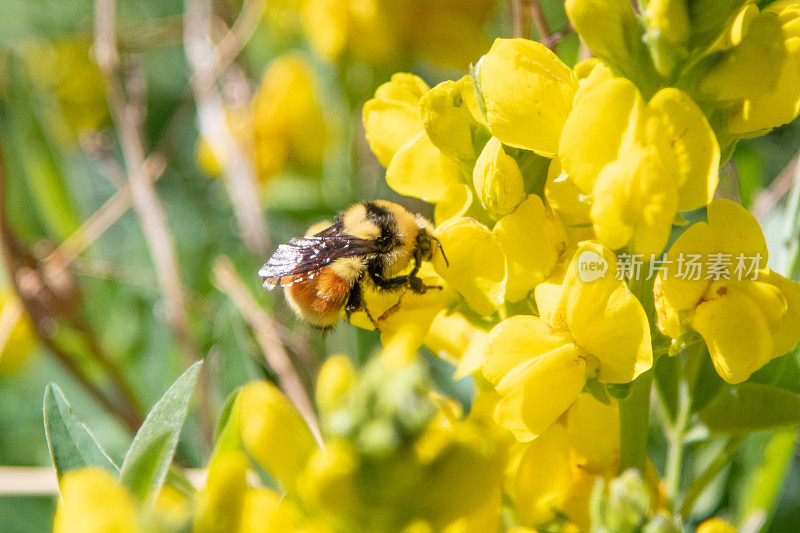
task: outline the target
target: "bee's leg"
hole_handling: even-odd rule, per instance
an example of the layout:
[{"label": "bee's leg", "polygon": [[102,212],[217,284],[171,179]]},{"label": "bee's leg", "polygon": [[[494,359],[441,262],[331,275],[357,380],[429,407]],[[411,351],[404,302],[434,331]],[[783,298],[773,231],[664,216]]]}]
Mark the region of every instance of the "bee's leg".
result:
[{"label": "bee's leg", "polygon": [[372,324],[377,329],[379,329],[377,321],[373,317],[367,307],[363,299],[363,295],[360,283],[355,283],[350,291],[345,307],[345,313],[348,321],[350,321],[350,316],[355,312],[363,310]]}]

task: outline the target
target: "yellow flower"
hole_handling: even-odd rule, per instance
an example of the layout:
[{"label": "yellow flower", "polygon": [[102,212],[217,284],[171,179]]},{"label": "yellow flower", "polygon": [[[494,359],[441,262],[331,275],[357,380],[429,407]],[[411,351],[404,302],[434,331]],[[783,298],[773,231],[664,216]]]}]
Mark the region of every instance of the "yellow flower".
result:
[{"label": "yellow flower", "polygon": [[[384,291],[372,286],[364,286],[363,295],[365,306],[378,324],[381,334],[381,342],[386,347],[401,331],[410,332],[413,337],[414,351],[420,346],[435,316],[443,309],[449,306],[457,297],[455,290],[438,275],[430,264],[424,264],[420,270],[419,275],[424,285],[434,287],[421,294],[406,290],[395,292]],[[376,328],[363,310],[351,314],[350,320],[354,325],[371,330]]]},{"label": "yellow flower", "polygon": [[298,483],[303,501],[326,514],[344,516],[352,516],[359,504],[358,479],[359,457],[348,441],[339,440],[328,443],[326,449],[317,449],[310,459]]},{"label": "yellow flower", "polygon": [[[728,123],[729,132],[735,135],[751,136],[792,121],[800,112],[800,23],[800,5],[795,2],[776,2],[768,7],[759,15],[751,21],[749,31],[739,45],[727,53],[733,54],[740,48],[747,46],[749,40],[759,40],[755,54],[761,61],[752,72],[757,76],[764,76],[769,86],[764,88],[762,81],[751,78],[742,81],[751,91],[736,108]],[[762,20],[771,21],[764,24],[770,30],[758,35],[758,30]],[[724,76],[728,70],[726,63],[721,63],[719,75]],[[764,72],[764,64],[773,65],[772,70]],[[770,57],[770,61],[763,61],[763,57]],[[741,65],[731,65],[732,69]],[[736,83],[735,78],[728,83]],[[777,64],[777,71],[773,70]]]},{"label": "yellow flower", "polygon": [[24,45],[22,57],[28,70],[37,84],[52,91],[57,103],[70,137],[74,139],[81,134],[92,132],[107,126],[111,121],[106,101],[105,86],[102,75],[91,57],[91,41],[74,36],[51,43],[44,41],[31,42]]},{"label": "yellow flower", "polygon": [[453,313],[443,310],[435,318],[425,338],[424,343],[429,350],[441,358],[454,362],[458,366],[453,379],[458,379],[474,372],[480,368],[485,352],[488,340],[488,333],[470,324],[460,313]]},{"label": "yellow flower", "polygon": [[[744,208],[729,200],[714,200],[708,207],[708,223],[700,222],[687,229],[674,243],[666,257],[667,271],[658,275],[654,287],[659,329],[675,339],[691,328],[704,338],[716,370],[723,379],[730,383],[740,383],[772,359],[786,353],[800,341],[800,285],[764,267],[768,258],[766,243],[757,221]],[[688,262],[697,263],[701,267],[695,272]]]},{"label": "yellow flower", "polygon": [[261,467],[276,478],[288,490],[293,490],[298,476],[316,447],[313,437],[305,422],[283,394],[273,385],[263,381],[249,383],[241,390],[236,401],[236,414],[239,418],[242,443],[247,453],[255,459]]},{"label": "yellow flower", "polygon": [[437,228],[436,232],[449,261],[449,267],[439,255],[434,256],[434,266],[438,274],[453,288],[463,296],[470,308],[482,315],[490,315],[502,304],[506,282],[506,269],[502,249],[490,230],[472,218],[455,218],[449,220]]},{"label": "yellow flower", "polygon": [[525,194],[523,177],[519,167],[514,158],[506,154],[500,141],[493,136],[484,147],[474,167],[473,174],[473,184],[478,198],[485,208],[496,215],[505,215],[513,211],[525,198]]},{"label": "yellow flower", "polygon": [[698,527],[696,533],[736,533],[737,529],[726,521],[718,517],[713,517],[702,522]]},{"label": "yellow flower", "polygon": [[589,47],[595,56],[608,61],[615,65],[624,65],[631,62],[631,55],[628,46],[629,41],[628,35],[634,31],[639,24],[629,2],[625,0],[566,0],[565,9],[570,21],[583,40]]},{"label": "yellow flower", "polygon": [[262,163],[267,150],[273,149],[273,145],[283,146],[289,162],[303,169],[315,169],[321,167],[328,142],[328,128],[323,114],[315,78],[310,64],[305,56],[299,53],[290,53],[280,56],[271,62],[264,74],[251,104],[256,148],[258,152],[257,158],[260,174],[269,169]]},{"label": "yellow flower", "polygon": [[54,533],[136,533],[143,531],[138,527],[136,507],[132,494],[114,479],[110,473],[98,468],[86,468],[66,473],[61,482],[61,496],[54,520]]},{"label": "yellow flower", "polygon": [[227,450],[216,454],[212,459],[209,465],[207,482],[205,487],[196,493],[194,533],[223,533],[237,530],[240,522],[243,500],[247,490],[246,471],[249,463],[243,452],[236,450]]},{"label": "yellow flower", "polygon": [[588,378],[595,377],[605,383],[628,383],[652,365],[652,353],[647,317],[641,306],[622,281],[615,279],[616,259],[613,253],[598,244],[586,242],[578,247],[561,284],[543,283],[536,287],[535,296],[541,316],[517,315],[503,321],[490,332],[489,348],[483,367],[484,376],[493,383],[502,397],[495,412],[497,421],[514,432],[519,440],[528,441],[538,436],[567,410],[578,397]]},{"label": "yellow flower", "polygon": [[475,101],[473,85],[470,76],[464,76],[460,81],[444,81],[427,92],[418,103],[424,129],[429,139],[441,152],[454,161],[470,167],[474,164],[482,146],[489,137],[488,130],[473,116],[474,110],[470,108]]},{"label": "yellow flower", "polygon": [[504,299],[510,302],[521,301],[537,285],[546,279],[555,269],[559,259],[567,247],[567,238],[563,227],[551,210],[545,207],[540,197],[536,195],[528,195],[526,199],[516,207],[514,211],[501,218],[494,227],[492,232],[503,252],[506,262],[507,277]]},{"label": "yellow flower", "polygon": [[316,402],[320,410],[326,413],[330,413],[341,407],[348,391],[353,387],[357,378],[356,372],[349,357],[342,354],[329,356],[320,368],[316,382]]},{"label": "yellow flower", "polygon": [[673,88],[662,89],[646,105],[632,82],[620,77],[584,85],[577,93],[574,107],[564,127],[559,146],[559,159],[568,177],[583,194],[592,196],[591,218],[598,238],[608,247],[616,249],[630,244],[637,253],[660,253],[667,241],[672,221],[679,210],[690,210],[704,206],[710,201],[717,184],[720,153],[716,138],[699,108],[685,93]]},{"label": "yellow flower", "polygon": [[[316,170],[322,165],[329,138],[328,128],[323,113],[312,69],[306,57],[298,53],[291,53],[278,57],[269,65],[253,98],[248,106],[227,108],[226,113],[228,127],[239,149],[255,166],[259,181],[265,182],[292,165],[302,170]],[[200,138],[196,147],[196,156],[199,168],[211,176],[220,176],[224,167],[223,163],[228,154],[223,153],[221,147],[210,145],[207,140]]]},{"label": "yellow flower", "polygon": [[0,290],[0,374],[11,374],[20,370],[27,361],[34,350],[37,342],[36,334],[19,298],[9,290]]},{"label": "yellow flower", "polygon": [[557,423],[549,427],[540,437],[526,445],[518,467],[514,472],[512,490],[516,512],[522,525],[537,527],[555,519],[567,520],[563,526],[585,531],[589,529],[589,500],[598,476],[609,476],[615,474],[619,460],[619,447],[620,435],[617,405],[604,405],[587,393],[582,393],[568,412],[566,423]]},{"label": "yellow flower", "polygon": [[505,144],[514,147],[527,149],[550,158],[557,152],[560,133],[571,107],[578,84],[575,74],[552,52],[542,44],[524,39],[496,39],[488,54],[480,60],[477,71],[480,90],[485,106],[488,126],[492,134]]},{"label": "yellow flower", "polygon": [[241,510],[241,519],[238,530],[231,530],[240,533],[297,533],[310,531],[300,527],[302,520],[299,512],[291,502],[271,490],[263,488],[247,490],[244,495]]}]

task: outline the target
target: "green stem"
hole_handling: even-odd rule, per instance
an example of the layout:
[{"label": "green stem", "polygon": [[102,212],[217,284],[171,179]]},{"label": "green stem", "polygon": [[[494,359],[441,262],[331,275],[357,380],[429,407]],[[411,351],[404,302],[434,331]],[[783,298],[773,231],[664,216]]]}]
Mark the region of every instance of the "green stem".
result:
[{"label": "green stem", "polygon": [[684,441],[689,419],[691,402],[689,398],[688,389],[685,385],[685,381],[680,381],[679,402],[679,406],[674,425],[668,429],[669,446],[666,465],[665,476],[665,487],[667,500],[674,505],[680,486],[681,476],[683,467],[682,462],[685,442]]},{"label": "green stem", "polygon": [[706,488],[729,463],[741,443],[744,439],[745,435],[736,435],[729,438],[723,450],[719,453],[705,470],[692,484],[689,488],[680,508],[680,515],[684,517],[688,517],[696,501]]},{"label": "green stem", "polygon": [[633,382],[628,397],[620,401],[619,405],[620,427],[620,472],[630,468],[635,468],[644,474],[647,457],[647,447],[649,428],[650,404],[650,397],[652,378],[652,369],[642,374]]}]

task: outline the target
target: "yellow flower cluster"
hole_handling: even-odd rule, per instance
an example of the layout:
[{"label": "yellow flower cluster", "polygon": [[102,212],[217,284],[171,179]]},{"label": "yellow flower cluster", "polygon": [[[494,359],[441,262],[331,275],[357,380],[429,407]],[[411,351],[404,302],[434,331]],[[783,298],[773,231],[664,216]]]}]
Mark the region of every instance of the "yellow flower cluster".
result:
[{"label": "yellow flower cluster", "polygon": [[[302,54],[292,53],[278,57],[268,67],[252,100],[247,106],[229,108],[227,115],[228,126],[239,148],[251,162],[256,170],[258,180],[263,183],[290,167],[303,171],[318,170],[322,165],[329,138],[328,128],[321,106],[319,93],[311,66]],[[217,177],[222,174],[222,158],[226,157],[222,147],[209,145],[202,137],[197,144],[196,152],[198,165],[205,173]]]},{"label": "yellow flower cluster", "polygon": [[496,7],[496,0],[471,0],[454,3],[450,0],[282,0],[268,4],[267,13],[272,25],[282,29],[290,19],[294,22],[295,30],[304,30],[311,46],[321,57],[333,62],[355,59],[374,64],[387,64],[420,56],[438,64],[463,68],[479,57],[485,47],[484,26]]},{"label": "yellow flower cluster", "polygon": [[511,443],[508,433],[491,421],[492,394],[477,399],[469,416],[463,416],[458,404],[431,394],[420,365],[404,344],[394,344],[359,373],[345,356],[333,356],[322,367],[317,387],[318,408],[323,421],[324,442],[318,442],[288,399],[269,382],[249,382],[238,394],[209,465],[206,484],[192,495],[180,493],[170,485],[164,486],[155,502],[140,502],[108,472],[94,467],[67,473],[61,481],[61,499],[55,519],[55,533],[96,533],[189,530],[199,533],[324,533],[444,531],[450,533],[496,530],[500,521],[502,487],[508,447]]},{"label": "yellow flower cluster", "polygon": [[[362,108],[366,137],[375,156],[386,168],[386,181],[396,192],[433,202],[437,234],[450,262],[434,257],[430,283],[444,286],[437,294],[384,296],[391,304],[367,298],[368,306],[400,308],[382,331],[386,339],[405,321],[418,324],[418,339],[436,353],[459,361],[458,377],[479,370],[501,395],[494,417],[524,442],[544,434],[593,384],[626,384],[653,366],[653,350],[648,316],[656,314],[639,288],[636,297],[627,286],[620,258],[638,255],[655,264],[676,228],[686,224],[680,212],[708,207],[708,224],[699,223],[685,231],[665,258],[654,285],[659,329],[674,339],[691,331],[701,334],[720,375],[733,384],[744,380],[773,358],[788,352],[800,339],[800,286],[764,268],[768,255],[761,230],[746,210],[727,201],[712,201],[718,180],[721,131],[728,144],[730,130],[721,130],[717,106],[666,81],[658,86],[640,84],[638,76],[621,77],[618,61],[633,61],[631,53],[620,51],[612,28],[625,28],[630,5],[620,0],[610,12],[600,2],[576,1],[566,4],[572,21],[600,59],[590,59],[571,69],[542,44],[523,39],[498,39],[468,76],[431,87],[413,74],[394,74]],[[700,280],[682,280],[679,254],[696,254],[708,262],[721,253],[761,257],[757,280],[720,279],[703,270]],[[678,2],[649,2],[647,23],[658,30],[660,50],[665,53],[664,39],[688,40],[676,15]],[[746,34],[742,17],[764,18],[783,25],[787,44],[795,5],[780,4],[759,15],[747,10],[725,31]],[[795,91],[782,87],[781,98],[800,100],[800,85]],[[786,54],[785,70],[800,68],[800,59]],[[720,55],[739,53],[735,35]],[[646,287],[646,269],[632,281]],[[416,300],[406,313],[405,298]],[[713,69],[704,71],[707,81],[715,76]],[[796,116],[799,109],[785,115],[783,122]],[[729,113],[728,126],[739,119]],[[756,110],[754,96],[746,105]]]}]

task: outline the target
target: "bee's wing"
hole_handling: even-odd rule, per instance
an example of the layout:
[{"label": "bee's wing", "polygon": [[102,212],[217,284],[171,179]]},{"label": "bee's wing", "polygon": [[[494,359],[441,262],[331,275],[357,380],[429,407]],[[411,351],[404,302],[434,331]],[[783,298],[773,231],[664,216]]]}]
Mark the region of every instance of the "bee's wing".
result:
[{"label": "bee's wing", "polygon": [[270,288],[280,282],[279,278],[312,273],[340,258],[374,253],[378,250],[374,241],[362,239],[344,234],[328,234],[324,231],[312,236],[291,239],[289,243],[280,245],[273,255],[259,271],[259,275],[265,279],[265,286]]}]

